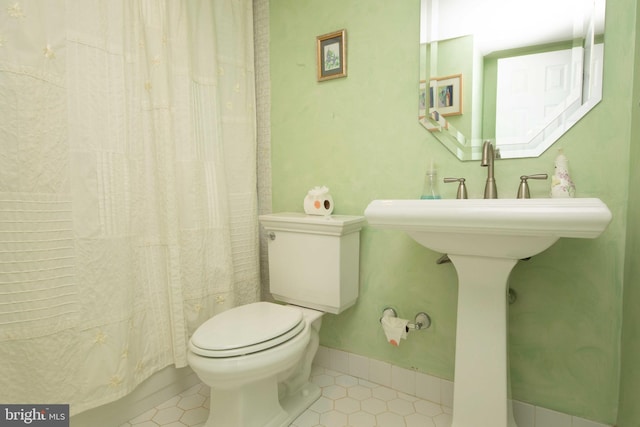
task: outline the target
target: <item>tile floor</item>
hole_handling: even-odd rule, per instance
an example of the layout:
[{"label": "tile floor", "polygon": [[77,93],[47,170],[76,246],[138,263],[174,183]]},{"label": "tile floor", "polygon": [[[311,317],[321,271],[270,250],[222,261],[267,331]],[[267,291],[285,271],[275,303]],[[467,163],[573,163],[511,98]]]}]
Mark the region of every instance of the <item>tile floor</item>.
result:
[{"label": "tile floor", "polygon": [[199,427],[204,425],[209,413],[209,387],[202,384],[197,384],[184,392],[177,395],[167,401],[121,425],[120,427],[156,427],[160,426],[165,427]]},{"label": "tile floor", "polygon": [[[368,381],[315,365],[312,372],[312,381],[322,389],[322,396],[292,423],[291,427],[314,427],[318,426],[333,427],[349,426],[354,427],[411,427],[415,426],[428,427],[449,427],[451,422],[451,409]],[[208,415],[209,399],[209,388],[199,384],[122,425],[121,427],[202,427]]]}]

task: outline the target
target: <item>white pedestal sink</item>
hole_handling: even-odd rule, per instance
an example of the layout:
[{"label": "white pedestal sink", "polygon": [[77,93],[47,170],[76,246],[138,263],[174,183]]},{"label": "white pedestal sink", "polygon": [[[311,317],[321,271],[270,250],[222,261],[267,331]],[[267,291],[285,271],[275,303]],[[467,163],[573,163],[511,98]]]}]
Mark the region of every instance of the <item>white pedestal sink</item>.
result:
[{"label": "white pedestal sink", "polygon": [[507,347],[507,279],[518,260],[541,253],[562,237],[579,238],[596,238],[604,231],[612,216],[606,205],[598,199],[523,199],[411,200],[374,200],[364,211],[370,227],[402,230],[422,245],[435,251],[448,254],[457,271],[459,282],[456,345],[454,402],[452,427],[516,427],[510,404]]}]

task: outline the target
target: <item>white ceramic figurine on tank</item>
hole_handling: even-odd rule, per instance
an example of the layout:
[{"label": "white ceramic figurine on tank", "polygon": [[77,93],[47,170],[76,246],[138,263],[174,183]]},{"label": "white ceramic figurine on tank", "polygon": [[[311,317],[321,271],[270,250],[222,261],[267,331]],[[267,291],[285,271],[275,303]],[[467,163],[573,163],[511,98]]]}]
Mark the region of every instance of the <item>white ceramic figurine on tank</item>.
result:
[{"label": "white ceramic figurine on tank", "polygon": [[313,215],[330,215],[333,210],[333,200],[328,188],[325,186],[320,187],[318,186],[310,190],[304,200],[304,210],[306,214]]}]

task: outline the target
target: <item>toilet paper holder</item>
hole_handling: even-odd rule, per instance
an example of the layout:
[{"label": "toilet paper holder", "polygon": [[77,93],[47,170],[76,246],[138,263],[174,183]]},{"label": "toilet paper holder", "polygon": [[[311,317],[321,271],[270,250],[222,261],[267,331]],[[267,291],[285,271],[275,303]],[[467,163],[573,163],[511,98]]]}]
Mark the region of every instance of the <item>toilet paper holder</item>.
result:
[{"label": "toilet paper holder", "polygon": [[[408,323],[406,327],[407,331],[408,332],[412,330],[421,330],[429,328],[431,325],[431,318],[426,312],[420,312],[415,315],[414,323]],[[390,316],[391,317],[398,317],[396,311],[392,306],[384,308],[380,322],[382,321],[382,318]]]}]

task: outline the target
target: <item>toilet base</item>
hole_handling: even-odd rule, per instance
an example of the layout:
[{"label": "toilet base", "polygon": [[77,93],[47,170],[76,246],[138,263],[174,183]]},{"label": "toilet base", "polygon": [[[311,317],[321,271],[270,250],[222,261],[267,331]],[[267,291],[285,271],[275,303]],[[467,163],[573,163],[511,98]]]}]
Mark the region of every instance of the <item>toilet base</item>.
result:
[{"label": "toilet base", "polygon": [[315,401],[320,397],[321,391],[317,385],[310,383],[305,384],[298,392],[287,395],[282,401],[278,401],[277,384],[272,377],[235,390],[211,390],[210,403],[210,414],[204,427],[287,427]]},{"label": "toilet base", "polygon": [[316,401],[321,396],[321,391],[319,387],[312,383],[307,383],[299,392],[288,396],[280,402],[281,405],[288,415],[282,427],[288,426]]},{"label": "toilet base", "polygon": [[[204,383],[211,387],[210,414],[204,427],[287,427],[315,401],[321,396],[321,389],[310,382],[311,366],[319,344],[319,333],[323,313],[313,310],[300,308],[303,312],[307,325],[300,335],[286,343],[263,352],[242,356],[240,360],[232,358],[220,360],[204,358],[189,352],[189,363]],[[273,355],[279,352],[280,358]],[[269,364],[267,359],[273,359]]]}]

